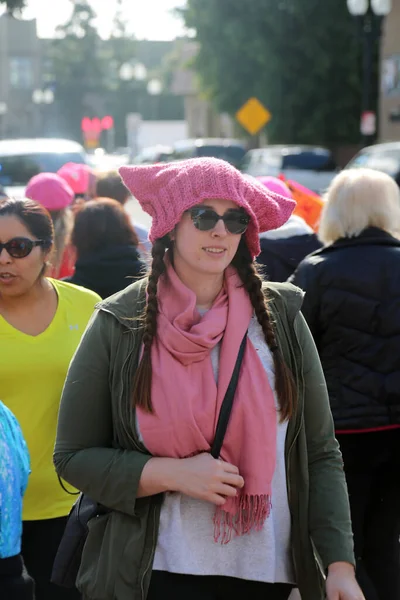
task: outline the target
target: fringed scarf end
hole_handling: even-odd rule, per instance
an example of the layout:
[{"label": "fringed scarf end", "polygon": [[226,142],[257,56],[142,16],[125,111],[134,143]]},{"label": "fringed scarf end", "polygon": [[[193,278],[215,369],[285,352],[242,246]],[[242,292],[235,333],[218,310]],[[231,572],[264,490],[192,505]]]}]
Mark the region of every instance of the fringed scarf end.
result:
[{"label": "fringed scarf end", "polygon": [[226,544],[230,542],[233,536],[241,536],[253,531],[260,531],[270,514],[272,506],[271,500],[271,496],[266,494],[262,495],[249,495],[245,494],[233,501],[232,512],[228,512],[222,507],[217,507],[214,517],[214,541],[217,543]]}]

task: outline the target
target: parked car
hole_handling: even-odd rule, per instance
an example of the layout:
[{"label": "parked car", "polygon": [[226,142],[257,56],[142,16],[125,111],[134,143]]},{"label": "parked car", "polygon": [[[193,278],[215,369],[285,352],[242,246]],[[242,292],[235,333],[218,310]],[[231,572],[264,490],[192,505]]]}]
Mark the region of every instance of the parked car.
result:
[{"label": "parked car", "polygon": [[27,182],[35,175],[41,172],[57,172],[66,162],[87,163],[87,158],[84,148],[77,142],[61,139],[36,139],[13,139],[0,141],[0,184],[4,187],[7,194],[15,196],[23,195]]},{"label": "parked car", "polygon": [[261,176],[275,176],[284,175],[286,179],[294,180],[315,192],[321,194],[327,189],[331,181],[337,173],[337,167],[331,151],[327,148],[302,145],[272,145],[267,147],[248,151],[244,157],[241,167],[242,172],[256,177]]},{"label": "parked car", "polygon": [[353,168],[370,168],[384,172],[393,177],[400,187],[400,142],[390,142],[375,145],[364,148],[347,164],[346,169]]},{"label": "parked car", "polygon": [[87,163],[98,173],[103,173],[112,171],[116,171],[120,167],[129,164],[130,158],[128,153],[120,153],[115,152],[111,153],[107,153],[104,148],[97,148],[93,153],[87,153]]},{"label": "parked car", "polygon": [[200,157],[216,157],[227,161],[237,167],[239,167],[246,153],[246,146],[240,140],[223,138],[200,138],[198,139],[189,139],[176,142],[173,146],[172,160],[179,160]]},{"label": "parked car", "polygon": [[136,164],[152,164],[160,162],[165,162],[170,161],[173,154],[173,149],[171,146],[157,145],[156,146],[146,147],[134,158],[133,163]]}]

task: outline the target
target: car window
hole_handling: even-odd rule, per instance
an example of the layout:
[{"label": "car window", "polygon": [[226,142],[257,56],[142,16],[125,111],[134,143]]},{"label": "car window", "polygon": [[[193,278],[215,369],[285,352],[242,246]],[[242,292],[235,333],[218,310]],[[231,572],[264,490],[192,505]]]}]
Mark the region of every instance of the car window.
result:
[{"label": "car window", "polygon": [[360,152],[346,167],[346,169],[351,168],[370,168],[384,172],[395,178],[399,177],[400,169],[400,150],[392,149],[390,150]]},{"label": "car window", "polygon": [[172,159],[175,160],[182,160],[190,158],[194,158],[196,155],[196,145],[189,143],[177,143],[173,146]]},{"label": "car window", "polygon": [[239,165],[241,162],[245,154],[245,149],[239,146],[231,145],[205,145],[197,147],[196,156],[201,157],[213,157],[217,158],[222,159],[235,165]]},{"label": "car window", "polygon": [[260,167],[280,169],[282,165],[282,156],[280,151],[277,151],[260,149],[258,150],[252,150],[246,153],[242,161],[241,165],[241,169],[246,172],[247,168],[256,168]]},{"label": "car window", "polygon": [[176,146],[173,153],[173,159],[178,160],[199,157],[213,157],[222,159],[236,166],[240,165],[246,152],[241,146],[231,145],[206,144],[198,146],[194,145],[182,146],[183,147]]},{"label": "car window", "polygon": [[282,164],[282,169],[295,169],[315,171],[330,171],[335,170],[336,166],[330,151],[315,151],[311,150],[309,151],[304,151],[284,154]]},{"label": "car window", "polygon": [[0,183],[4,186],[25,186],[33,176],[41,172],[57,172],[66,162],[85,163],[84,156],[79,153],[32,153],[34,154],[7,156],[0,156]]}]

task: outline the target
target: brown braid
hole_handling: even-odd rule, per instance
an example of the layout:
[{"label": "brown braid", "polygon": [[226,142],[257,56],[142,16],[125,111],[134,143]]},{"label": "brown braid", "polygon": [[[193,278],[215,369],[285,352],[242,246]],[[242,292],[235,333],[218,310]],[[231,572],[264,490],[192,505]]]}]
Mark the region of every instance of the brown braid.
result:
[{"label": "brown braid", "polygon": [[165,252],[169,245],[169,238],[164,238],[156,240],[152,248],[152,264],[148,278],[147,293],[147,301],[143,318],[144,323],[143,338],[143,356],[135,375],[133,391],[133,404],[140,407],[146,411],[152,413],[151,391],[152,375],[151,352],[151,348],[153,340],[157,332],[157,319],[158,311],[157,288],[159,278],[165,270],[165,264],[164,262]]},{"label": "brown braid", "polygon": [[245,288],[248,293],[259,323],[262,327],[266,342],[273,356],[275,371],[275,385],[281,411],[281,420],[283,421],[291,417],[294,411],[297,401],[297,392],[292,374],[285,362],[279,347],[277,341],[266,299],[262,290],[262,280],[258,273],[245,244],[241,242],[237,253],[232,263],[236,268]]}]

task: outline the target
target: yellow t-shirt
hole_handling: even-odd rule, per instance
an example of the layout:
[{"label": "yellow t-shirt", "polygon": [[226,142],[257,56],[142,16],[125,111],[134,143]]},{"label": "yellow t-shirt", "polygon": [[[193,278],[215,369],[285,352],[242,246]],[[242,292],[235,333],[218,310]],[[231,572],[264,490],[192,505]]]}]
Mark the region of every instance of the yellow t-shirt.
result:
[{"label": "yellow t-shirt", "polygon": [[64,516],[69,513],[74,497],[66,493],[60,485],[53,464],[52,458],[55,440],[59,404],[64,382],[69,364],[96,304],[101,299],[96,293],[68,283],[50,279],[58,295],[58,303],[57,310],[52,322],[44,332],[37,336],[26,335],[12,326],[0,315],[0,398],[15,415],[21,426],[30,451],[31,463],[31,473],[24,501],[23,520],[42,520]]}]

